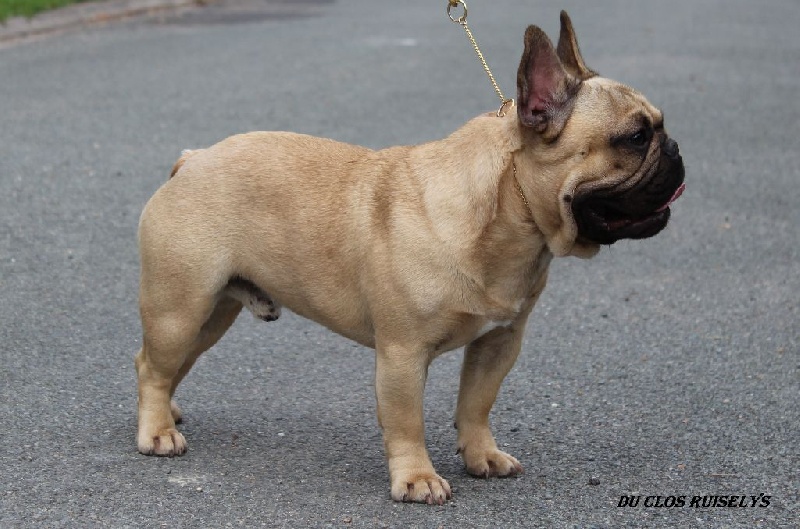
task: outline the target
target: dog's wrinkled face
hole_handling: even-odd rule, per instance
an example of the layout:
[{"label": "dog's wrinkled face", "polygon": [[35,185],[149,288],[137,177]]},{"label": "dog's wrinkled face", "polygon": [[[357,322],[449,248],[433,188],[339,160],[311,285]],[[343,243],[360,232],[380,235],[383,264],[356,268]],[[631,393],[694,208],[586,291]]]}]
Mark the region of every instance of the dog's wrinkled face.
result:
[{"label": "dog's wrinkled face", "polygon": [[590,174],[576,187],[571,205],[571,211],[577,225],[578,237],[595,244],[610,244],[621,239],[639,239],[654,236],[665,227],[670,215],[669,205],[680,196],[684,188],[684,168],[677,143],[669,137],[664,129],[662,113],[647,103],[642,95],[623,85],[605,80],[587,80],[585,89],[595,93],[587,95],[595,109],[616,107],[616,121],[611,128],[598,132],[588,148],[602,154],[605,170],[597,180]]},{"label": "dog's wrinkled face", "polygon": [[520,123],[541,141],[542,147],[560,153],[562,162],[562,179],[557,183],[562,231],[571,233],[562,236],[585,246],[609,244],[621,239],[639,239],[653,236],[666,227],[670,214],[669,206],[684,190],[684,169],[677,143],[669,138],[664,128],[663,114],[641,94],[628,86],[599,76],[584,65],[569,17],[562,11],[560,36],[557,51],[540,28],[531,25],[525,35],[525,48],[518,74],[518,115]]}]

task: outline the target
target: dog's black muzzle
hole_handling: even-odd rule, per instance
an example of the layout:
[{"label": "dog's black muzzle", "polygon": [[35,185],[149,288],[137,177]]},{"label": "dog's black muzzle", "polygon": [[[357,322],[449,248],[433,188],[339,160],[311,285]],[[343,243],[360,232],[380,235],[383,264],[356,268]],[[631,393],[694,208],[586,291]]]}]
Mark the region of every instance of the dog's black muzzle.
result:
[{"label": "dog's black muzzle", "polygon": [[654,236],[666,226],[670,217],[670,205],[683,193],[685,171],[677,142],[663,134],[660,140],[660,155],[643,177],[632,188],[619,192],[614,188],[593,190],[585,193],[578,192],[572,204],[572,211],[577,223],[579,237],[597,244],[611,244],[621,239],[640,239]]}]

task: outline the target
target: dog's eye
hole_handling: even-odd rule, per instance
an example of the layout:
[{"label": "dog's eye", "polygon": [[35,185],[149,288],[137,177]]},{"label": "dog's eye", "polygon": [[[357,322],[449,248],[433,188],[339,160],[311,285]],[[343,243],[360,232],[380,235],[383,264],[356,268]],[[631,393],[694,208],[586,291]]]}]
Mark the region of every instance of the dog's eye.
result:
[{"label": "dog's eye", "polygon": [[648,135],[646,130],[643,128],[626,138],[629,144],[635,147],[643,147],[648,141]]}]

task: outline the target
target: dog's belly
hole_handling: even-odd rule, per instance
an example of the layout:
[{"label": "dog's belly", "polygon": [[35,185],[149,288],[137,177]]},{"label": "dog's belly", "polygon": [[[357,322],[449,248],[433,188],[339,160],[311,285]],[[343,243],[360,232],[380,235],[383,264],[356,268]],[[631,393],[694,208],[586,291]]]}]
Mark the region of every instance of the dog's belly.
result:
[{"label": "dog's belly", "polygon": [[285,308],[300,316],[316,322],[345,337],[367,347],[374,347],[375,342],[372,322],[364,306],[363,302],[352,287],[346,289],[342,284],[335,290],[326,280],[316,277],[312,280],[304,279],[305,275],[302,270],[294,270],[292,275],[287,274],[276,280],[276,270],[272,269],[268,273],[252,274],[252,287],[248,292],[250,299],[261,300],[270,299],[272,304],[265,302],[251,306],[244,304],[257,318],[267,321],[274,321],[280,313],[280,307]]}]

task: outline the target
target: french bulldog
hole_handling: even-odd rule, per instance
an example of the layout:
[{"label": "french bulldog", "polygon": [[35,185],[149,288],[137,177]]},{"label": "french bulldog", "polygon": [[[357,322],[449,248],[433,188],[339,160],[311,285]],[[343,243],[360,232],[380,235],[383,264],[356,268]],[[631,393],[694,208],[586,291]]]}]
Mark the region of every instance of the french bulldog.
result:
[{"label": "french bulldog", "polygon": [[441,141],[376,150],[289,132],[256,132],[232,136],[209,148],[183,152],[169,180],[151,197],[141,216],[138,236],[141,259],[140,310],[144,339],[135,361],[138,377],[138,448],[141,453],[175,457],[187,451],[186,439],[176,428],[182,417],[172,395],[199,356],[218,341],[245,307],[263,321],[277,321],[284,307],[376,351],[375,389],[393,500],[441,504],[451,497],[451,487],[433,468],[424,443],[423,394],[429,363],[441,353],[465,346],[456,411],[457,447],[469,474],[480,477],[510,477],[523,471],[518,459],[498,449],[487,419],[503,380],[517,359],[528,317],[545,285],[552,257],[573,256],[588,258],[617,240],[653,237],[667,225],[671,204],[684,190],[684,169],[677,143],[665,133],[662,112],[634,89],[596,74],[584,64],[569,17],[562,11],[560,37],[556,48],[538,26],[527,27],[517,78],[517,99],[510,112],[479,115]]}]

